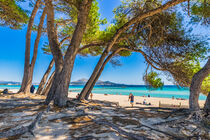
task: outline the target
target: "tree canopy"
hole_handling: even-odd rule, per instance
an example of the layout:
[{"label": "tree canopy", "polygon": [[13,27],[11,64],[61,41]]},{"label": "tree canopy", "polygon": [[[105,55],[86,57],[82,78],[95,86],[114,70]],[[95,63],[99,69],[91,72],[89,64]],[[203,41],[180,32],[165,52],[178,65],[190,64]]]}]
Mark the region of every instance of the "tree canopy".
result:
[{"label": "tree canopy", "polygon": [[23,24],[27,23],[28,19],[28,17],[25,10],[20,7],[17,3],[21,1],[22,0],[0,0],[0,25],[3,26],[9,26],[11,28],[17,29],[21,27]]}]

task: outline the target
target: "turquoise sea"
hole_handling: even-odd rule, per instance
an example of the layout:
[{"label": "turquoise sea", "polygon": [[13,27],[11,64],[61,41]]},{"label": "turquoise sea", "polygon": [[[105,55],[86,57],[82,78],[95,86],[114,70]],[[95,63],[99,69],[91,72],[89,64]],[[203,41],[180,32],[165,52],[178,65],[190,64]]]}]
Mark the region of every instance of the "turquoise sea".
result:
[{"label": "turquoise sea", "polygon": [[[155,90],[148,90],[146,86],[142,85],[138,85],[140,86],[95,86],[92,92],[94,93],[105,94],[115,94],[127,95],[131,92],[135,96],[141,96],[145,95],[146,96],[150,95],[152,97],[171,98],[174,96],[176,98],[180,98],[189,99],[189,88],[179,88],[176,86],[172,85],[168,85],[164,86],[162,90],[161,89]],[[70,85],[72,86],[69,86],[69,91],[75,92],[79,92],[78,93],[82,90],[83,86],[74,85]],[[6,89],[4,88],[13,89],[19,89],[20,87],[20,85],[0,85],[0,89]],[[201,93],[199,99],[201,100],[205,100],[206,98],[206,96],[202,94]],[[39,86],[35,86],[37,90],[38,87]]]}]

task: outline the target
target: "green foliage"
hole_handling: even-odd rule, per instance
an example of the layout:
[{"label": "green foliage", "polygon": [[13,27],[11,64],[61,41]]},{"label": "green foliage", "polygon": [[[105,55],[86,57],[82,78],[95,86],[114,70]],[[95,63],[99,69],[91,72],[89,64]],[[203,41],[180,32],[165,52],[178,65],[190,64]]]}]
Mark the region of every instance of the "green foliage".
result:
[{"label": "green foliage", "polygon": [[[207,96],[210,91],[210,75],[207,75],[209,76],[205,78],[202,83],[201,88],[201,93],[202,93]],[[192,73],[189,78],[190,80],[190,84],[191,82],[192,77],[201,69],[201,68],[199,63],[195,64],[196,63],[191,63],[191,65],[189,69],[193,72]]]},{"label": "green foliage", "polygon": [[100,33],[100,29],[99,31],[100,27],[99,26],[107,23],[106,19],[100,19],[100,17],[98,3],[97,1],[94,1],[92,4],[88,17],[88,23],[86,29],[86,31],[83,38],[83,42],[88,43],[92,43],[90,42],[98,40],[99,35]]},{"label": "green foliage", "polygon": [[44,54],[51,55],[51,51],[50,47],[48,43],[45,43],[42,48],[41,48],[44,53]]},{"label": "green foliage", "polygon": [[202,83],[201,90],[202,93],[207,96],[208,94],[209,92],[210,94],[210,75],[207,77],[206,77]]},{"label": "green foliage", "polygon": [[192,22],[197,23],[199,22],[205,24],[205,25],[209,25],[210,23],[210,1],[206,0],[198,0],[198,2],[194,2],[191,8],[191,10],[192,18],[191,16]]},{"label": "green foliage", "polygon": [[[56,3],[56,8],[58,16],[55,17],[59,17],[55,20],[58,25],[58,32],[59,40],[61,40],[67,36],[71,37],[73,34],[77,23],[77,19],[79,11],[79,5],[81,1],[73,0],[69,1],[65,0],[61,1],[58,1],[57,5]],[[83,37],[81,44],[81,48],[82,47],[86,45],[97,43],[100,43],[104,41],[100,39],[100,35],[103,33],[100,30],[100,25],[104,24],[106,23],[106,19],[101,19],[100,17],[98,3],[96,0],[93,0],[91,8],[88,17],[85,34],[84,32]],[[80,55],[86,56],[89,54],[95,56],[101,54],[103,50],[103,46],[89,46],[91,47],[85,49],[80,52]],[[67,43],[68,44],[70,44],[70,40],[66,40],[64,45],[61,46],[61,47],[64,53],[68,47]],[[63,15],[62,18],[60,18],[60,15]]]},{"label": "green foliage", "polygon": [[21,28],[22,25],[26,23],[27,23],[28,19],[28,17],[26,13],[22,8],[21,10],[21,7],[17,5],[17,1],[19,0],[0,0],[0,25],[3,26],[9,26],[10,28],[17,29]]},{"label": "green foliage", "polygon": [[131,55],[133,53],[131,51],[123,50],[118,53],[120,56],[126,57]]},{"label": "green foliage", "polygon": [[145,83],[148,87],[150,90],[159,89],[157,88],[162,88],[164,84],[161,80],[161,78],[158,78],[158,74],[157,73],[152,71],[152,72],[149,73],[145,75],[143,79],[144,79]]}]

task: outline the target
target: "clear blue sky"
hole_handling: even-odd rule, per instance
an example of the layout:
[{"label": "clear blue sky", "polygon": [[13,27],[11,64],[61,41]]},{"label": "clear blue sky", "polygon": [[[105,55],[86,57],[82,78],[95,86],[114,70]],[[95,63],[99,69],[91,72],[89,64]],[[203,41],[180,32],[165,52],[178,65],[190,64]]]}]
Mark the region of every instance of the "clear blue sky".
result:
[{"label": "clear blue sky", "polygon": [[[0,27],[0,47],[1,51],[0,56],[0,80],[11,81],[20,81],[22,80],[24,65],[25,39],[26,31],[26,27],[21,30],[13,30],[9,28],[4,27]],[[129,84],[145,84],[142,80],[142,76],[145,69],[145,65],[143,57],[139,54],[133,52],[133,55],[129,57],[119,57],[119,59],[123,65],[119,67],[114,67],[110,64],[107,64],[101,76],[100,80],[108,80],[113,82]],[[100,57],[85,57],[77,56],[73,72],[71,82],[82,78],[89,78],[99,58]],[[53,57],[42,53],[44,52],[40,49],[44,42],[47,38],[43,36],[40,43],[38,55],[34,73],[34,78],[33,82],[39,82],[47,67],[52,58]],[[114,15],[113,16],[112,10],[120,4],[120,0],[98,0],[100,9],[101,16],[104,18],[107,18],[108,22],[110,23]],[[36,36],[34,32],[32,35],[32,47]],[[165,84],[173,84],[164,78],[163,77]],[[100,27],[103,28],[105,27]]]}]

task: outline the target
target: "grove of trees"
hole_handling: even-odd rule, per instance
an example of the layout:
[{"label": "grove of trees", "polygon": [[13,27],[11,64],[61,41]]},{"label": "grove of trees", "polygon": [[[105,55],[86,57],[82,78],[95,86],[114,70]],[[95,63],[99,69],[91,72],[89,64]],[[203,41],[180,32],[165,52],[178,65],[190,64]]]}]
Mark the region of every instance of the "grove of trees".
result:
[{"label": "grove of trees", "polygon": [[[24,73],[21,86],[19,93],[23,93],[28,94],[33,80],[33,74],[36,61],[40,39],[44,35],[48,37],[48,40],[42,48],[45,53],[54,57],[49,66],[40,83],[37,94],[46,95],[45,104],[49,104],[52,100],[57,107],[63,107],[67,105],[69,85],[75,61],[76,55],[96,56],[100,57],[89,79],[80,94],[79,100],[87,100],[93,88],[103,71],[108,62],[116,63],[112,60],[116,56],[124,57],[129,56],[134,52],[139,53],[143,56],[147,65],[143,79],[150,86],[156,88],[164,86],[160,78],[155,78],[158,76],[157,71],[159,71],[166,75],[178,86],[190,87],[190,96],[189,100],[190,110],[195,111],[199,110],[198,98],[200,93],[208,95],[205,106],[205,110],[209,112],[210,108],[210,98],[208,93],[210,92],[210,74],[209,42],[204,37],[195,35],[182,23],[186,22],[185,17],[191,18],[188,24],[192,26],[195,24],[208,28],[210,19],[209,2],[204,0],[191,1],[181,0],[170,0],[166,1],[156,0],[125,0],[120,6],[115,8],[114,12],[115,16],[112,24],[102,31],[99,26],[106,23],[106,19],[101,19],[99,12],[98,3],[96,0],[30,0],[31,12],[24,9],[20,5],[27,2],[23,0],[0,0],[0,25],[9,27],[15,29],[21,29],[22,26],[27,26],[26,40],[25,45],[25,58]],[[31,36],[32,32],[36,32],[36,38],[33,47],[33,55],[31,60]],[[207,61],[203,68],[200,67],[200,61]],[[56,68],[49,77],[54,64]],[[38,23],[34,20],[38,17]]]}]

